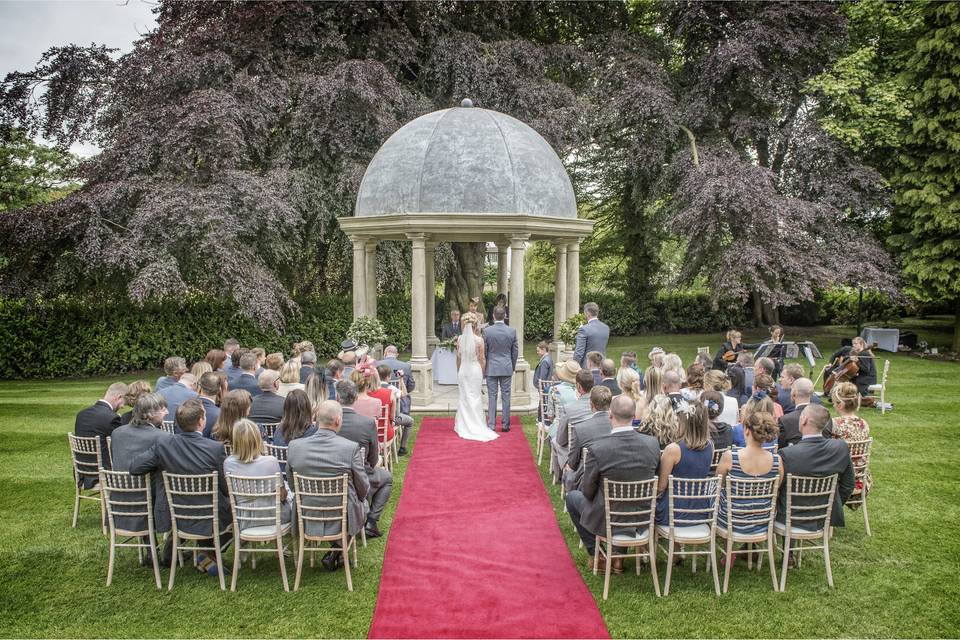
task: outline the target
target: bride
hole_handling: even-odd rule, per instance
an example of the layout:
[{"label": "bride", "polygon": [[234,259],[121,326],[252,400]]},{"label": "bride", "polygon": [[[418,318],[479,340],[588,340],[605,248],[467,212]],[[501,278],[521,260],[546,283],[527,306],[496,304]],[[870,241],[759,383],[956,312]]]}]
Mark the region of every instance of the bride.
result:
[{"label": "bride", "polygon": [[455,431],[462,438],[471,440],[488,441],[496,439],[498,435],[486,426],[481,389],[485,360],[484,339],[474,334],[480,317],[474,313],[467,313],[461,320],[463,331],[457,342],[457,352],[459,399],[455,422]]}]

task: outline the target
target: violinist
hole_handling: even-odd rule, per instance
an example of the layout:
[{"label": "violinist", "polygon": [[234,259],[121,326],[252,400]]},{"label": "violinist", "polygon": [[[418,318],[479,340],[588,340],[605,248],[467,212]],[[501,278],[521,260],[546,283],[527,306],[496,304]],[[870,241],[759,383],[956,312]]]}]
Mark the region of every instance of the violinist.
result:
[{"label": "violinist", "polygon": [[774,368],[772,375],[775,380],[778,379],[783,368],[786,349],[783,344],[784,334],[783,328],[777,324],[769,326],[770,338],[760,346],[769,345],[773,345],[770,351],[767,355],[774,363]]},{"label": "violinist", "polygon": [[754,349],[760,345],[750,344],[745,344],[741,342],[742,334],[736,330],[729,330],[726,335],[727,339],[718,350],[713,360],[713,369],[722,371],[726,371],[727,367],[735,362],[739,354],[746,349]]}]

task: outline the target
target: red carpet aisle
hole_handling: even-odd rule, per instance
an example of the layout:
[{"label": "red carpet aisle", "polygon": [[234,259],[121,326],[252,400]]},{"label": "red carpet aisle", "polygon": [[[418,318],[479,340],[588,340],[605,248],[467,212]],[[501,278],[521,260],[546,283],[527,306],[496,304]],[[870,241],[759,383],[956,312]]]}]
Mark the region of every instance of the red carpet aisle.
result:
[{"label": "red carpet aisle", "polygon": [[601,616],[568,551],[520,425],[491,443],[470,442],[457,438],[450,418],[426,418],[419,430],[396,515],[390,528],[377,604],[369,635],[373,638],[470,638],[489,637],[512,638],[540,637],[585,638],[610,637]]}]

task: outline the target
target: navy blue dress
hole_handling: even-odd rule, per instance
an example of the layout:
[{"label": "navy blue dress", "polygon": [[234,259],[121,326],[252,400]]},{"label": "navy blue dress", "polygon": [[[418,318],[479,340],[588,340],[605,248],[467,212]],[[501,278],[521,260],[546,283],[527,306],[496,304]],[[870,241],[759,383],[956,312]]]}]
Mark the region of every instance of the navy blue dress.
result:
[{"label": "navy blue dress", "polygon": [[[671,474],[676,478],[701,479],[709,477],[714,447],[712,442],[708,441],[706,446],[700,450],[693,450],[688,448],[685,442],[681,440],[677,443],[681,450],[681,455],[680,459],[673,469]],[[669,525],[669,489],[657,499],[656,524],[665,526]],[[706,506],[704,499],[700,498],[683,498],[675,500],[675,506],[679,509],[698,509]],[[705,514],[689,514],[689,517],[701,518]],[[678,526],[684,526],[682,522],[677,522]]]}]

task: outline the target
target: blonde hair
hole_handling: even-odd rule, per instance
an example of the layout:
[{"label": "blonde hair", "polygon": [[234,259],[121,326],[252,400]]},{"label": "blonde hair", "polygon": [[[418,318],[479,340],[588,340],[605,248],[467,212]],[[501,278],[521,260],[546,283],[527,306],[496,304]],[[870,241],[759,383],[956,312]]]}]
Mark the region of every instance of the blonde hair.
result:
[{"label": "blonde hair", "polygon": [[678,421],[679,433],[689,449],[698,451],[704,449],[710,440],[710,425],[708,417],[708,412],[704,405],[698,401],[689,402],[687,411],[679,411],[677,417]]},{"label": "blonde hair", "polygon": [[259,427],[253,421],[244,418],[236,421],[233,425],[232,430],[231,443],[233,450],[233,454],[240,462],[247,463],[252,462],[262,454],[263,448],[263,441]]},{"label": "blonde hair", "polygon": [[662,394],[654,397],[649,412],[649,417],[642,430],[657,438],[661,448],[671,443],[676,442],[679,438],[679,423],[670,398]]},{"label": "blonde hair", "polygon": [[853,383],[847,382],[839,382],[833,388],[831,392],[831,398],[834,406],[838,411],[855,412],[860,408],[861,398],[858,388]]},{"label": "blonde hair", "polygon": [[736,330],[729,330],[726,335],[727,341],[731,342],[735,339],[740,339],[742,336],[741,332]]},{"label": "blonde hair", "polygon": [[280,372],[280,380],[284,383],[300,383],[300,365],[298,360],[294,358],[290,358],[283,366]]},{"label": "blonde hair", "polygon": [[745,425],[754,413],[767,413],[771,415],[775,414],[774,402],[770,397],[766,397],[758,399],[753,397],[741,408],[741,423]]},{"label": "blonde hair", "polygon": [[663,364],[661,368],[661,373],[666,373],[669,371],[675,371],[682,381],[686,379],[686,373],[683,367],[682,361],[679,355],[675,353],[667,353],[663,359]]},{"label": "blonde hair", "polygon": [[731,388],[731,384],[729,376],[725,372],[718,370],[709,370],[704,375],[704,389],[711,389],[718,392],[723,393]]},{"label": "blonde hair", "polygon": [[654,366],[649,366],[645,373],[645,396],[648,407],[652,406],[653,400],[656,396],[662,394],[662,370]]},{"label": "blonde hair", "polygon": [[350,375],[350,381],[356,385],[358,393],[366,393],[375,388],[375,373],[369,377],[362,371],[358,369],[354,369]]},{"label": "blonde hair", "polygon": [[199,380],[206,373],[212,372],[214,370],[211,364],[205,360],[201,360],[193,364],[191,368],[190,373]]},{"label": "blonde hair", "polygon": [[145,380],[136,380],[128,385],[124,397],[124,403],[132,408],[140,396],[152,392],[151,384]]},{"label": "blonde hair", "polygon": [[635,401],[639,400],[641,394],[639,388],[639,382],[640,378],[638,373],[629,367],[622,367],[619,371],[616,379],[617,383],[624,393],[630,397]]},{"label": "blonde hair", "polygon": [[773,414],[765,411],[756,411],[743,421],[744,430],[749,430],[752,434],[754,439],[762,443],[772,442],[777,439],[779,432],[779,428]]},{"label": "blonde hair", "polygon": [[479,325],[479,318],[477,313],[468,312],[461,315],[460,323],[464,326],[468,324],[473,324],[475,328]]}]

